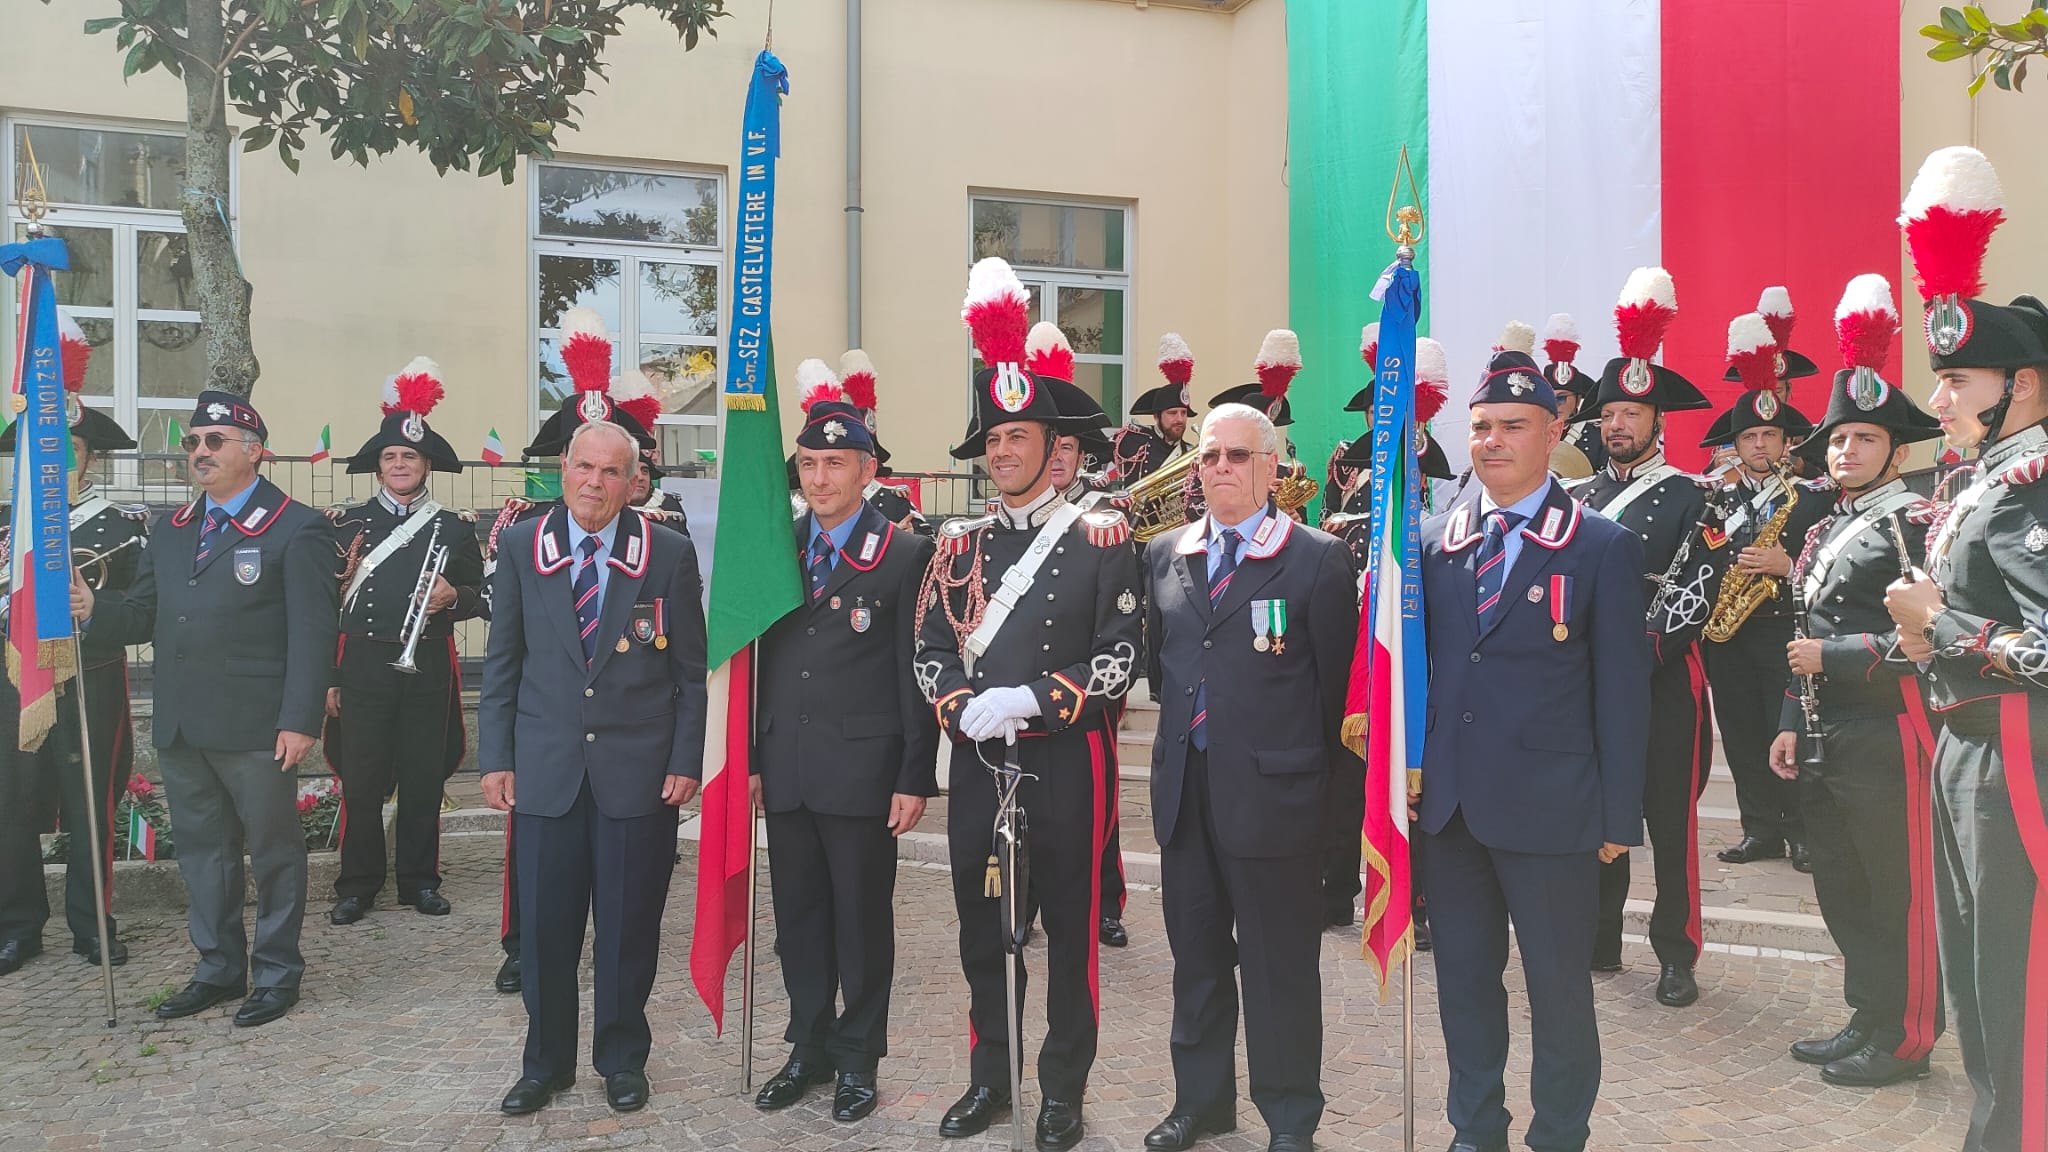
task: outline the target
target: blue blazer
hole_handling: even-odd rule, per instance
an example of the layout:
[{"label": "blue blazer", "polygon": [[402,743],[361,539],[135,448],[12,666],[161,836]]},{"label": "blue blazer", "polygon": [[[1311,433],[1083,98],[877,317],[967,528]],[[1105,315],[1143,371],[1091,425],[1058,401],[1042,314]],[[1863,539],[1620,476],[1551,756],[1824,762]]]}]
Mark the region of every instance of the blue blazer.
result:
[{"label": "blue blazer", "polygon": [[586,669],[573,601],[574,559],[568,543],[567,511],[558,505],[503,532],[491,598],[493,611],[479,703],[479,762],[481,773],[515,771],[517,810],[540,816],[561,816],[571,808],[587,776],[598,810],[616,820],[659,812],[666,775],[700,776],[706,725],[706,628],[695,550],[689,538],[652,522],[630,507],[621,512],[604,589],[595,656]]},{"label": "blue blazer", "polygon": [[[1423,524],[1421,568],[1430,664],[1421,818],[1425,831],[1438,834],[1459,809],[1475,839],[1491,848],[1533,854],[1564,854],[1596,850],[1603,842],[1640,845],[1652,658],[1646,634],[1642,549],[1637,535],[1575,502],[1553,478],[1539,514],[1520,530],[1525,538],[1490,629],[1479,631],[1475,570],[1482,534],[1479,484],[1470,485],[1446,511]],[[1555,639],[1554,600],[1564,591],[1566,638]]]}]

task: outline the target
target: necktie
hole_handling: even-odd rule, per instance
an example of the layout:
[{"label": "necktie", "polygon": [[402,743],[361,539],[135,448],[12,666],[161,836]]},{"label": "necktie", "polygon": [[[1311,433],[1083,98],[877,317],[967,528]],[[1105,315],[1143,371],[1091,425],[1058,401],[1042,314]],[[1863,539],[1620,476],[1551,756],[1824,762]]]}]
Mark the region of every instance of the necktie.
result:
[{"label": "necktie", "polygon": [[1524,517],[1509,511],[1496,511],[1487,517],[1485,533],[1478,556],[1478,567],[1476,571],[1479,622],[1482,631],[1490,627],[1496,615],[1507,572],[1504,542],[1507,535],[1523,521]]},{"label": "necktie", "polygon": [[204,520],[197,553],[195,559],[195,567],[202,564],[207,560],[216,541],[217,533],[224,520],[219,510],[210,510]]},{"label": "necktie", "polygon": [[[1243,538],[1235,529],[1225,529],[1221,534],[1222,541],[1221,554],[1209,581],[1212,611],[1220,602],[1237,566],[1237,552]],[[1207,736],[1206,677],[1197,686],[1190,737],[1194,747],[1202,752],[1207,750]]]},{"label": "necktie", "polygon": [[831,559],[833,548],[829,537],[821,533],[813,542],[810,560],[810,578],[811,594],[814,600],[822,596],[827,579],[831,571]]},{"label": "necktie", "polygon": [[581,553],[574,582],[575,607],[580,628],[580,635],[587,668],[594,659],[600,610],[598,568],[595,558],[600,542],[595,536],[585,536],[580,545]]}]

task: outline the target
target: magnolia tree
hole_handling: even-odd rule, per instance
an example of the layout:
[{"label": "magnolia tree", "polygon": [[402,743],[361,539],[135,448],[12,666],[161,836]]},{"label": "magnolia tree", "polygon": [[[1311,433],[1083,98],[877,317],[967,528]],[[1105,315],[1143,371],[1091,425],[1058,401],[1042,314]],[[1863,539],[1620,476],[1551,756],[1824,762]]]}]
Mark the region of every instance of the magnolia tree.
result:
[{"label": "magnolia tree", "polygon": [[1968,90],[1973,97],[1989,81],[2002,90],[2023,90],[2030,58],[2048,53],[2048,0],[2032,0],[2029,10],[2010,23],[2000,23],[1989,17],[1981,6],[1942,7],[1938,23],[1923,27],[1919,34],[1933,42],[1926,55],[1939,62],[1971,58],[1974,74]]},{"label": "magnolia tree", "polygon": [[576,101],[603,73],[602,52],[630,8],[656,13],[674,27],[687,51],[725,15],[725,0],[118,0],[120,14],[85,22],[86,33],[112,33],[127,77],[161,67],[182,80],[185,88],[186,159],[180,203],[200,301],[210,386],[248,396],[260,374],[250,337],[251,286],[241,273],[228,220],[231,133],[226,109],[238,112],[244,151],[272,150],[295,173],[310,138],[324,138],[332,157],[361,164],[404,147],[417,149],[443,174],[452,169],[513,180],[521,156],[550,156],[557,130],[575,126]]}]

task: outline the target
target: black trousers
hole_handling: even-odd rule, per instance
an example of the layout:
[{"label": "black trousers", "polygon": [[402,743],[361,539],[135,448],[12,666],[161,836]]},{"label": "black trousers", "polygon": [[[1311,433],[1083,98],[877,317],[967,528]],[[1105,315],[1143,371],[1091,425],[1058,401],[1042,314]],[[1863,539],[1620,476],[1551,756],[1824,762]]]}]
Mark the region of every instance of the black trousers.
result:
[{"label": "black trousers", "polygon": [[383,888],[387,848],[381,806],[395,786],[397,795],[395,868],[398,892],[403,896],[442,886],[438,865],[439,815],[448,766],[446,754],[447,727],[454,719],[450,650],[445,642],[423,641],[414,654],[419,673],[408,675],[391,666],[401,653],[401,645],[352,636],[345,643],[339,672],[344,730],[339,760],[344,809],[336,896],[372,899]]},{"label": "black trousers", "polygon": [[791,811],[767,813],[768,849],[777,948],[790,1005],[790,1020],[785,1035],[796,1058],[821,1062],[841,1073],[872,1072],[887,1049],[888,1014],[894,967],[893,895],[899,855],[885,819],[822,815],[800,806]]},{"label": "black trousers", "polygon": [[644,1008],[656,976],[663,916],[676,854],[677,808],[664,806],[654,814],[618,820],[599,811],[586,781],[571,809],[559,818],[514,811],[518,870],[521,874],[523,995],[528,1018],[521,1077],[543,1080],[566,1078],[575,1071],[579,1034],[579,974],[586,919],[593,923],[593,1066],[600,1075],[644,1069],[653,1038]]},{"label": "black trousers", "polygon": [[1106,744],[1109,754],[1103,759],[1105,824],[1099,861],[1100,916],[1121,919],[1127,898],[1127,889],[1121,852],[1120,819],[1120,773],[1117,752],[1117,733],[1122,713],[1120,708],[1116,716],[1108,721],[1106,729]]},{"label": "black trousers", "polygon": [[1940,945],[1964,1067],[1977,1096],[1964,1148],[1969,1152],[2040,1149],[2048,1138],[2048,914],[2048,781],[2042,780],[2042,761],[2048,745],[2048,696],[2015,692],[1950,711],[1936,747],[1935,833]]},{"label": "black trousers", "polygon": [[1246,858],[1231,855],[1218,844],[1206,752],[1189,750],[1174,842],[1161,848],[1162,903],[1174,962],[1171,1049],[1176,1089],[1174,1114],[1232,1115],[1235,1104],[1235,1053],[1241,982],[1250,1094],[1272,1134],[1312,1135],[1326,1103],[1319,1080],[1322,1052],[1320,856],[1314,850],[1288,857]]},{"label": "black trousers", "polygon": [[1701,643],[1713,697],[1713,711],[1735,786],[1744,834],[1767,841],[1803,841],[1805,836],[1801,815],[1801,790],[1796,782],[1783,780],[1769,769],[1768,748],[1775,738],[1787,680],[1786,647],[1793,635],[1790,618],[1755,616],[1724,643]]},{"label": "black trousers", "polygon": [[[1327,921],[1347,920],[1353,915],[1357,898],[1361,892],[1362,834],[1365,805],[1364,791],[1366,770],[1363,760],[1350,756],[1338,757],[1332,773],[1332,792],[1322,873],[1322,909]],[[1411,871],[1413,893],[1420,894],[1419,878]]]},{"label": "black trousers", "polygon": [[1856,1024],[1870,1032],[1873,1045],[1904,1060],[1925,1058],[1943,1029],[1943,1009],[1937,953],[1933,845],[1931,736],[1906,715],[1853,719],[1823,725],[1827,763],[1802,768],[1800,780],[1816,897],[1828,928],[1844,958],[1844,992]]},{"label": "black trousers", "polygon": [[1501,851],[1479,843],[1456,813],[1439,834],[1421,836],[1429,876],[1438,1003],[1451,1073],[1446,1112],[1459,1138],[1483,1145],[1506,1142],[1511,1116],[1505,1106],[1504,1073],[1509,1047],[1508,998],[1502,979],[1508,957],[1510,921],[1522,962],[1531,1016],[1531,1095],[1534,1114],[1526,1142],[1534,1150],[1584,1148],[1600,1081],[1601,1059],[1590,970],[1596,903],[1597,852],[1545,855]]},{"label": "black trousers", "polygon": [[[1038,778],[1024,780],[1018,795],[1028,815],[1031,890],[1038,904],[1047,954],[1046,1035],[1038,1050],[1038,1079],[1045,1098],[1080,1103],[1097,1049],[1099,1022],[1098,952],[1100,831],[1104,825],[1104,761],[1114,754],[1101,729],[1020,740],[1024,769]],[[1008,1092],[1008,1029],[1022,1027],[1021,1010],[1029,967],[1004,953],[999,900],[984,894],[997,799],[994,778],[968,743],[953,746],[950,774],[948,836],[962,969],[969,987],[970,1073],[972,1085]],[[1021,1017],[1013,1022],[1006,1012],[1005,963],[1016,967]],[[1000,763],[1002,744],[985,744],[990,760]]]},{"label": "black trousers", "polygon": [[[1705,787],[1711,754],[1708,690],[1701,659],[1695,648],[1654,673],[1651,688],[1651,724],[1643,807],[1657,889],[1648,933],[1659,963],[1694,967],[1701,950],[1697,801]],[[1638,847],[1599,867],[1599,911],[1593,963],[1618,964],[1631,858],[1643,851]]]},{"label": "black trousers", "polygon": [[520,942],[521,937],[518,871],[516,860],[516,821],[508,815],[506,820],[501,889],[501,920],[500,943],[505,955],[516,960],[521,956]]},{"label": "black trousers", "polygon": [[[93,755],[93,792],[89,798],[83,773],[75,697],[68,691],[57,699],[57,721],[36,752],[18,751],[19,697],[10,681],[0,675],[0,940],[39,940],[50,913],[43,877],[40,834],[51,826],[51,813],[57,813],[57,827],[68,833],[64,911],[74,943],[98,942],[89,820],[97,820],[109,903],[113,897],[111,819],[118,794],[116,780],[124,786],[134,767],[125,660],[114,660],[85,672],[87,716]],[[116,925],[109,909],[105,910],[110,940]]]}]

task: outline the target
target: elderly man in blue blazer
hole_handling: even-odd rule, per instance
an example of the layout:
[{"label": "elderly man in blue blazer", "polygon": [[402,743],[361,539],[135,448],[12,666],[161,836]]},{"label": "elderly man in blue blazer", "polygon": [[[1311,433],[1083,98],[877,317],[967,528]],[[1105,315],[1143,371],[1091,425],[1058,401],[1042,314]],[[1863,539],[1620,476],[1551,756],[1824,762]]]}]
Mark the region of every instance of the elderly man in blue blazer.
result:
[{"label": "elderly man in blue blazer", "polygon": [[634,437],[606,419],[593,419],[575,431],[564,455],[561,504],[504,532],[492,592],[493,616],[479,706],[479,761],[486,801],[513,814],[521,911],[523,990],[529,1023],[520,1077],[501,1103],[507,1115],[535,1112],[574,1082],[578,1037],[578,974],[586,916],[595,924],[593,1061],[614,1110],[632,1111],[645,1106],[651,1033],[644,1008],[655,978],[662,917],[676,854],[677,809],[697,792],[706,722],[706,633],[697,560],[690,540],[625,506],[638,462]]},{"label": "elderly man in blue blazer", "polygon": [[1598,865],[1641,843],[1651,653],[1645,635],[1641,548],[1635,534],[1578,505],[1546,471],[1561,430],[1555,393],[1531,357],[1506,350],[1493,357],[1470,404],[1469,445],[1475,480],[1446,511],[1423,524],[1421,566],[1431,674],[1419,814],[1434,941],[1439,1011],[1452,1072],[1446,1108],[1456,1132],[1452,1152],[1505,1150],[1510,1122],[1503,1082],[1509,1035],[1504,977],[1510,921],[1524,969],[1532,1018],[1532,1150],[1582,1149],[1600,1078],[1599,1044],[1590,971],[1598,911]]}]

